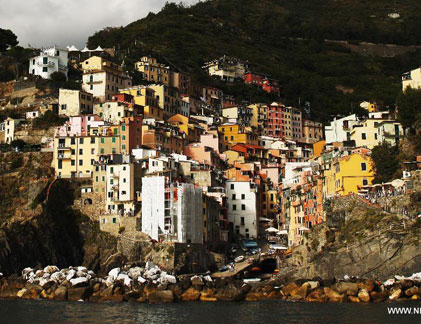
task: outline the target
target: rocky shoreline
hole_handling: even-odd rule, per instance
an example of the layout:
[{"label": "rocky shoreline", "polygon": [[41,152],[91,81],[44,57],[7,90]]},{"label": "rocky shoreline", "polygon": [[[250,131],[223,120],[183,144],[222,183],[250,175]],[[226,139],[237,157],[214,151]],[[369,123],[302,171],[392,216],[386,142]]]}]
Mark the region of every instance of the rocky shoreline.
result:
[{"label": "rocky shoreline", "polygon": [[325,280],[318,278],[289,281],[286,276],[275,276],[264,282],[249,284],[240,279],[234,278],[213,278],[208,274],[203,275],[177,276],[167,273],[149,261],[144,267],[136,266],[112,269],[105,278],[97,277],[95,273],[85,267],[71,267],[61,270],[55,266],[48,266],[43,269],[36,270],[31,268],[24,268],[21,276],[13,275],[6,278],[0,272],[0,298],[19,299],[35,299],[81,301],[94,302],[137,302],[154,304],[184,301],[256,301],[274,299],[309,302],[345,302],[360,303],[413,300],[421,300],[421,272],[408,277],[397,276],[382,283],[371,279],[363,279],[346,277],[340,280],[334,279]]}]

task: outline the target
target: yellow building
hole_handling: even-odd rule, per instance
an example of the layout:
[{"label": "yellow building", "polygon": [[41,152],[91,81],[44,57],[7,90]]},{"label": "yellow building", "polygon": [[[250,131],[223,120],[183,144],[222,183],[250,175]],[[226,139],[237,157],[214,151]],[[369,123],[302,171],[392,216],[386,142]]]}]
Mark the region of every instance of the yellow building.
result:
[{"label": "yellow building", "polygon": [[262,213],[263,217],[272,219],[276,219],[276,216],[278,212],[278,194],[276,190],[268,190],[262,193],[263,206],[262,204]]},{"label": "yellow building", "polygon": [[267,105],[265,104],[254,104],[247,106],[252,109],[251,110],[252,115],[251,118],[250,126],[254,128],[260,132],[263,131],[266,126],[267,114]]},{"label": "yellow building", "polygon": [[331,171],[333,171],[335,176],[335,193],[341,196],[348,195],[352,193],[357,194],[360,187],[367,185],[371,185],[375,175],[374,164],[371,158],[367,155],[363,155],[358,153],[356,153],[342,157],[335,162]]},{"label": "yellow building", "polygon": [[94,167],[95,161],[97,161],[100,154],[105,154],[120,153],[120,139],[117,133],[116,135],[98,136],[91,136],[55,137],[54,140],[54,147],[52,164],[58,177],[64,178],[79,177],[91,177]]},{"label": "yellow building", "polygon": [[149,57],[144,55],[139,61],[135,63],[136,70],[142,73],[142,79],[152,82],[156,82],[161,83],[167,86],[171,86],[171,71],[170,67],[160,63],[158,63],[156,58]]},{"label": "yellow building", "polygon": [[158,120],[163,120],[164,114],[164,110],[159,107],[157,98],[155,95],[155,91],[145,86],[137,86],[133,87],[124,89],[120,89],[120,93],[131,94],[134,98],[134,103],[143,107],[144,109],[144,118],[154,118]]},{"label": "yellow building", "polygon": [[98,56],[93,56],[81,63],[83,72],[82,81],[83,81],[82,86],[83,90],[91,94],[100,101],[111,100],[113,94],[118,93],[119,89],[130,87],[132,80],[130,76],[124,72],[121,66]]},{"label": "yellow building", "polygon": [[157,103],[160,108],[164,110],[164,119],[168,118],[176,114],[181,113],[181,107],[180,103],[181,99],[181,96],[179,92],[176,88],[169,87],[165,85],[159,85],[155,84],[153,85],[149,85],[146,87],[155,91],[155,96],[157,99]]},{"label": "yellow building", "polygon": [[239,143],[255,145],[258,145],[258,138],[257,134],[246,130],[246,128],[240,125],[236,124],[224,124],[218,127],[218,132],[221,133],[222,137],[223,151],[228,150],[234,145]]}]

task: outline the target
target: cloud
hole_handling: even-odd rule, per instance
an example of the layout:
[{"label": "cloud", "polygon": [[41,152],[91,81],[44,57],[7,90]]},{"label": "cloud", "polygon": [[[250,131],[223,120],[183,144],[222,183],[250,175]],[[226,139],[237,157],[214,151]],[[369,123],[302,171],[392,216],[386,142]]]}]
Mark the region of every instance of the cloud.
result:
[{"label": "cloud", "polygon": [[[85,45],[87,38],[97,31],[109,26],[124,26],[136,20],[143,18],[150,12],[158,12],[164,5],[167,0],[29,0],[0,0],[0,28],[10,29],[17,35],[21,47],[30,44],[35,47],[55,45],[66,46],[72,44],[81,47]],[[198,2],[198,0],[187,0],[182,3],[191,4]]]}]

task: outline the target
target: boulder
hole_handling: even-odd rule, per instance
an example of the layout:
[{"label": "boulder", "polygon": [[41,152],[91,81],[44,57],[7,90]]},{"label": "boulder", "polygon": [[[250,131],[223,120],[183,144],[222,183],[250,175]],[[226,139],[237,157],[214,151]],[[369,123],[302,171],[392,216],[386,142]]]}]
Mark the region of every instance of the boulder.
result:
[{"label": "boulder", "polygon": [[324,303],[328,301],[328,297],[325,295],[324,290],[323,288],[316,288],[316,289],[312,291],[307,295],[306,300],[306,301],[311,302],[320,302]]},{"label": "boulder", "polygon": [[59,286],[54,292],[54,299],[57,300],[67,300],[67,291],[68,291],[67,287],[63,286]]},{"label": "boulder", "polygon": [[70,279],[70,282],[73,287],[84,287],[88,286],[88,279],[85,277],[77,277],[79,278]]},{"label": "boulder", "polygon": [[328,287],[324,287],[324,293],[329,301],[330,302],[342,302],[346,301],[346,296],[343,294],[341,294],[334,290]]},{"label": "boulder", "polygon": [[413,296],[415,294],[421,293],[421,289],[415,286],[414,286],[410,288],[409,288],[405,291],[405,295],[409,297]]},{"label": "boulder", "polygon": [[170,303],[174,302],[174,295],[172,291],[170,290],[164,290],[160,291],[156,291],[150,294],[149,297],[149,303],[152,304],[157,304]]},{"label": "boulder", "polygon": [[239,301],[243,300],[244,296],[244,294],[241,288],[232,287],[228,286],[220,290],[216,293],[216,297],[220,300],[225,301]]},{"label": "boulder", "polygon": [[358,284],[359,289],[364,289],[368,292],[369,292],[373,291],[376,287],[376,285],[377,285],[375,281],[370,279],[365,279],[367,280],[361,280]]},{"label": "boulder", "polygon": [[203,301],[217,301],[217,298],[215,296],[215,290],[210,288],[205,288],[201,291],[200,300]]},{"label": "boulder", "polygon": [[23,296],[29,292],[29,290],[25,288],[23,288],[17,292],[16,296],[19,298],[23,298]]},{"label": "boulder", "polygon": [[260,292],[249,292],[249,293],[245,295],[245,301],[259,301],[265,299],[262,293]]},{"label": "boulder", "polygon": [[311,290],[315,289],[319,287],[320,287],[320,282],[318,281],[308,281],[306,282],[302,285],[307,285],[310,291]]},{"label": "boulder", "polygon": [[363,288],[359,290],[358,295],[359,300],[363,302],[369,302],[370,300],[370,295],[368,291],[364,288]]},{"label": "boulder", "polygon": [[59,271],[59,268],[58,267],[53,265],[53,266],[51,265],[49,266],[47,266],[43,269],[44,273],[52,274]]},{"label": "boulder", "polygon": [[69,281],[75,276],[76,272],[76,271],[72,269],[70,270],[69,271],[66,276],[66,280]]},{"label": "boulder", "polygon": [[72,288],[68,289],[68,300],[73,301],[86,300],[92,295],[93,291],[92,287],[88,286],[89,287],[84,287]]},{"label": "boulder", "polygon": [[296,286],[298,285],[294,283],[290,283],[288,284],[281,289],[282,293],[284,296],[288,296],[291,295],[291,292],[298,289],[300,287]]},{"label": "boulder", "polygon": [[381,302],[387,299],[388,298],[388,294],[387,291],[383,291],[379,292],[375,291],[371,291],[373,292],[370,292],[370,296],[374,303],[375,302]]},{"label": "boulder", "polygon": [[359,288],[357,283],[347,282],[338,282],[334,287],[334,288],[337,292],[341,294],[345,294],[349,296],[357,296]]},{"label": "boulder", "polygon": [[298,300],[305,300],[306,297],[308,292],[309,286],[305,284],[304,284],[299,288],[291,291],[290,296],[291,296],[290,299],[293,300],[297,301]]},{"label": "boulder", "polygon": [[181,295],[181,299],[184,301],[194,301],[199,300],[201,292],[196,289],[192,287],[190,287]]},{"label": "boulder", "polygon": [[395,288],[390,291],[389,299],[393,301],[396,300],[401,297],[402,293],[402,289],[399,288],[395,289]]},{"label": "boulder", "polygon": [[348,300],[353,303],[359,303],[361,302],[359,298],[354,296],[348,296]]},{"label": "boulder", "polygon": [[123,295],[113,295],[111,296],[104,296],[99,298],[98,302],[115,302],[115,303],[119,302],[123,302],[124,300],[124,299]]},{"label": "boulder", "polygon": [[201,277],[196,275],[191,278],[192,285],[197,286],[203,286],[204,284],[204,283]]}]

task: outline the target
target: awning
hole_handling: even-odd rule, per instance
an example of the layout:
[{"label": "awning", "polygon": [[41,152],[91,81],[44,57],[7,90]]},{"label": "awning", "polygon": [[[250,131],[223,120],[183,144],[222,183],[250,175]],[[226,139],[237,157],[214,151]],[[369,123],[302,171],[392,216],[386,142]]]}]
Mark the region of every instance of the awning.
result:
[{"label": "awning", "polygon": [[288,235],[288,231],[286,230],[281,230],[277,232],[277,235]]},{"label": "awning", "polygon": [[278,232],[278,229],[277,229],[273,227],[270,227],[264,230],[267,232],[272,233]]}]

